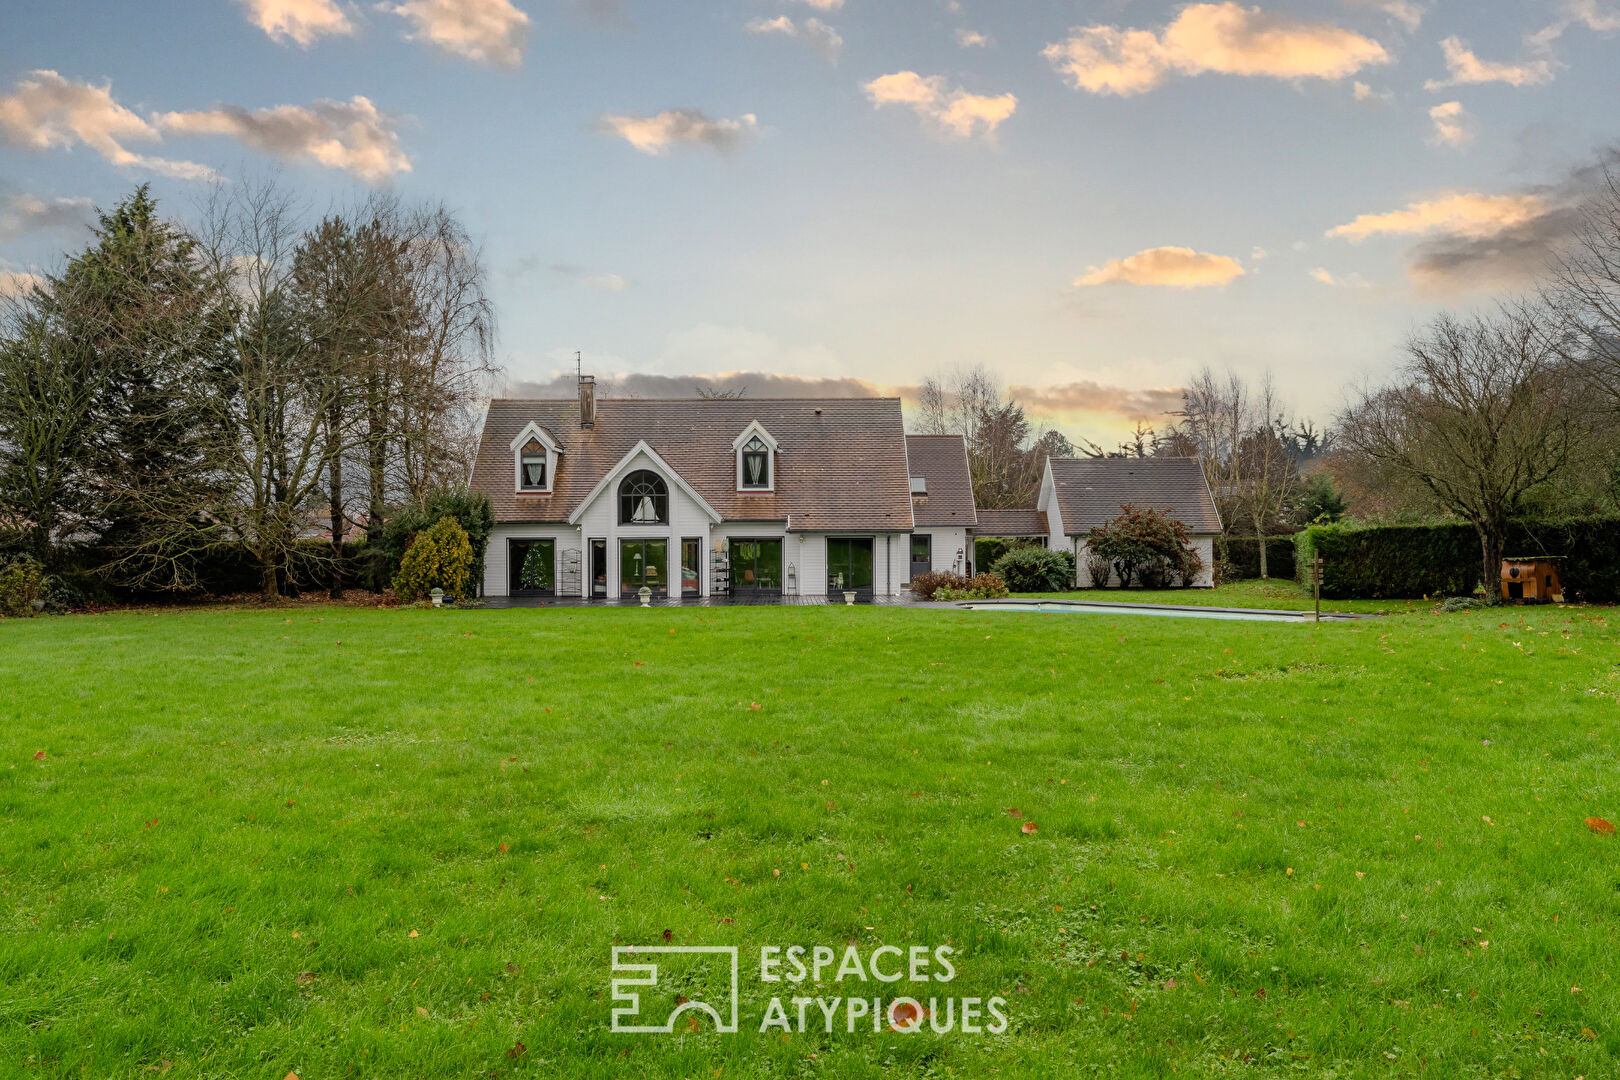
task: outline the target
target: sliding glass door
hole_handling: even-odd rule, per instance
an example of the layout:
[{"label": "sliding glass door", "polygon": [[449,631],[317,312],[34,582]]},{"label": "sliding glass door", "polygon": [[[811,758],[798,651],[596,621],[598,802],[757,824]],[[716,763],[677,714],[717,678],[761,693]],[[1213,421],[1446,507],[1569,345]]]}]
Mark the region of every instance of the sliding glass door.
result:
[{"label": "sliding glass door", "polygon": [[858,538],[834,538],[827,539],[827,588],[829,594],[852,591],[870,596],[874,583],[874,539],[870,537]]},{"label": "sliding glass door", "polygon": [[515,596],[547,596],[555,594],[556,556],[554,539],[520,540],[509,540],[509,594]]},{"label": "sliding glass door", "polygon": [[667,597],[669,593],[669,542],[665,539],[622,539],[620,543],[619,562],[620,598],[635,599],[643,586],[649,588],[655,597]]},{"label": "sliding glass door", "polygon": [[729,546],[731,587],[734,594],[751,595],[782,592],[782,539],[770,539],[732,539]]}]

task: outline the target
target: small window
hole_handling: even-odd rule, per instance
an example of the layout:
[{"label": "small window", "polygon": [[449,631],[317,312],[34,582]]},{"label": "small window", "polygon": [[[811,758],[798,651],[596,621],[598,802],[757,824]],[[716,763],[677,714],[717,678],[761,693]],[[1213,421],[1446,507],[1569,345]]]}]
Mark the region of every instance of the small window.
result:
[{"label": "small window", "polygon": [[927,495],[927,485],[926,478],[921,476],[912,476],[909,478],[910,488],[910,493],[915,496],[923,496]]},{"label": "small window", "polygon": [[520,485],[522,490],[544,490],[547,485],[547,453],[545,448],[539,441],[530,439],[520,450]]},{"label": "small window", "polygon": [[755,435],[741,449],[741,488],[746,489],[768,489],[772,486],[771,473],[771,453],[769,447],[759,436]]},{"label": "small window", "polygon": [[668,490],[664,480],[655,473],[645,470],[639,470],[628,475],[620,485],[620,524],[649,525],[668,523]]}]

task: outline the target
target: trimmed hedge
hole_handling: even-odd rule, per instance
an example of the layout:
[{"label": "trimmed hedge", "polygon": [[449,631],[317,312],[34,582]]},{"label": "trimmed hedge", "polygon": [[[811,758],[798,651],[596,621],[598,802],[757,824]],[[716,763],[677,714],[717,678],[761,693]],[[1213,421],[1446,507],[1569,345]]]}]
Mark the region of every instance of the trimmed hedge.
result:
[{"label": "trimmed hedge", "polygon": [[[1259,577],[1259,543],[1252,537],[1228,536],[1227,541],[1227,561],[1225,569],[1229,572],[1227,580],[1255,579]],[[1295,539],[1292,535],[1267,538],[1268,574],[1271,578],[1290,579],[1295,577]]]},{"label": "trimmed hedge", "polygon": [[[1319,555],[1324,559],[1323,596],[1336,599],[1355,598],[1373,599],[1471,595],[1481,583],[1481,551],[1477,531],[1467,523],[1357,528],[1343,525],[1312,526],[1295,536],[1297,579],[1302,584],[1310,558]],[[1515,523],[1509,527],[1504,556],[1559,556],[1559,575],[1568,598],[1607,603],[1620,599],[1620,516]]]}]

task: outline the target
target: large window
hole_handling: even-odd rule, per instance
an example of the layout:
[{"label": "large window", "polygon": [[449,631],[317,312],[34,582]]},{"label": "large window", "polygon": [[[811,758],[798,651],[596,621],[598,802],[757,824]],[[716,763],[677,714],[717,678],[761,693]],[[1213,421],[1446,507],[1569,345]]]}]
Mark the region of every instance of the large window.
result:
[{"label": "large window", "polygon": [[701,538],[688,538],[681,540],[681,594],[686,597],[697,597],[701,590],[701,563],[703,544]]},{"label": "large window", "polygon": [[734,593],[780,592],[782,588],[782,539],[734,539],[729,542],[731,588]]},{"label": "large window", "polygon": [[869,537],[863,538],[835,538],[827,539],[827,559],[828,593],[847,591],[870,594],[874,584],[874,539]]},{"label": "large window", "polygon": [[511,595],[555,595],[556,556],[554,539],[523,540],[516,539],[509,541],[509,591]]},{"label": "large window", "polygon": [[664,597],[669,595],[669,564],[667,540],[620,540],[620,558],[621,598],[635,598],[642,587],[648,587],[654,596]]},{"label": "large window", "polygon": [[547,450],[538,440],[531,439],[520,450],[520,485],[522,490],[544,490],[547,485]]},{"label": "large window", "polygon": [[769,446],[756,434],[741,449],[741,489],[770,489],[772,485],[771,472],[771,454]]},{"label": "large window", "polygon": [[619,524],[651,525],[668,523],[668,491],[666,483],[658,474],[645,470],[638,470],[625,477],[619,487]]}]

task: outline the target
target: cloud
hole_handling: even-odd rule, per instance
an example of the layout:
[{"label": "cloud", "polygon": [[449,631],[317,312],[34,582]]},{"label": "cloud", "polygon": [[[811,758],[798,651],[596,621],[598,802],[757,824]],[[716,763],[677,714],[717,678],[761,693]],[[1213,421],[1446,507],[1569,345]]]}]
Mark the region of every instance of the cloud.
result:
[{"label": "cloud", "polygon": [[1463,147],[1473,140],[1474,134],[1469,124],[1468,114],[1459,101],[1452,101],[1433,106],[1429,111],[1429,115],[1434,125],[1434,138],[1439,144],[1454,147]]},{"label": "cloud", "polygon": [[843,47],[843,40],[836,30],[813,17],[806,19],[799,23],[786,16],[780,16],[771,19],[755,18],[746,25],[751,33],[763,35],[776,34],[801,42],[828,62],[836,65]]},{"label": "cloud", "polygon": [[251,111],[237,106],[220,106],[206,111],[166,113],[154,119],[164,131],[187,135],[226,135],[287,161],[311,160],[325,166],[345,170],[375,184],[412,169],[388,117],[380,113],[369,99],[357,95],[347,103],[321,99],[307,107],[289,105]]},{"label": "cloud", "polygon": [[1172,246],[1148,249],[1126,258],[1113,260],[1100,267],[1092,267],[1073,283],[1077,288],[1119,283],[1141,286],[1173,287],[1183,289],[1224,286],[1246,273],[1239,260],[1226,256],[1202,253],[1189,248]]},{"label": "cloud", "polygon": [[48,202],[27,193],[14,193],[0,198],[0,242],[10,241],[28,233],[84,225],[94,210],[92,200],[84,197],[56,198]]},{"label": "cloud", "polygon": [[1411,0],[1349,0],[1354,6],[1378,9],[1388,16],[1392,22],[1408,33],[1416,32],[1421,26],[1426,10],[1424,6]]},{"label": "cloud", "polygon": [[1356,288],[1364,288],[1370,285],[1359,273],[1354,273],[1344,276],[1336,276],[1325,268],[1318,267],[1309,271],[1309,277],[1318,283],[1331,287],[1341,288],[1345,287]]},{"label": "cloud", "polygon": [[0,297],[19,296],[24,294],[36,286],[44,286],[44,278],[31,273],[0,270]]},{"label": "cloud", "polygon": [[1452,35],[1441,42],[1449,78],[1428,80],[1424,87],[1432,91],[1454,86],[1501,82],[1515,87],[1538,85],[1551,81],[1554,76],[1553,61],[1548,57],[1515,63],[1481,61],[1462,39]]},{"label": "cloud", "polygon": [[586,275],[581,281],[588,287],[604,291],[621,292],[625,290],[627,286],[626,281],[621,275],[611,273],[607,274]]},{"label": "cloud", "polygon": [[1133,389],[1103,385],[1093,381],[1078,381],[1072,383],[1043,387],[1016,385],[1009,388],[1010,395],[1034,412],[1052,414],[1090,413],[1118,416],[1128,421],[1160,419],[1181,410],[1184,406],[1181,388]]},{"label": "cloud", "polygon": [[1490,195],[1475,193],[1448,193],[1433,199],[1410,203],[1404,209],[1377,214],[1363,214],[1350,222],[1328,230],[1326,236],[1358,243],[1374,235],[1418,235],[1440,232],[1473,239],[1487,238],[1520,226],[1546,214],[1548,207],[1544,196],[1533,193]]},{"label": "cloud", "polygon": [[122,144],[127,141],[161,142],[160,130],[114,100],[108,83],[101,86],[69,81],[53,70],[38,70],[19,80],[9,95],[0,95],[0,140],[35,151],[86,145],[117,167],[141,168],[185,179],[212,179],[216,174],[205,165],[135,154]]},{"label": "cloud", "polygon": [[1105,26],[1075,27],[1066,40],[1047,45],[1042,53],[1072,87],[1098,94],[1132,95],[1154,89],[1176,74],[1191,76],[1207,73],[1298,79],[1304,78],[1341,79],[1371,65],[1388,63],[1391,57],[1377,41],[1329,23],[1305,21],[1227,2],[1188,5],[1161,32]]},{"label": "cloud", "polygon": [[1451,193],[1412,203],[1400,211],[1364,215],[1327,233],[1356,242],[1377,235],[1417,237],[1420,241],[1408,254],[1409,277],[1427,293],[1442,294],[1474,289],[1518,288],[1545,271],[1558,248],[1569,240],[1580,221],[1582,203],[1605,184],[1605,171],[1620,168],[1620,150],[1610,150],[1552,183],[1529,186],[1506,194]]},{"label": "cloud", "polygon": [[955,38],[959,46],[963,48],[980,47],[986,47],[991,43],[991,39],[981,32],[959,27],[955,32]]},{"label": "cloud", "polygon": [[507,0],[410,0],[396,5],[381,3],[377,9],[406,18],[414,27],[408,38],[429,42],[448,53],[477,62],[512,68],[521,63],[529,17]]},{"label": "cloud", "polygon": [[799,0],[799,2],[821,11],[827,12],[838,11],[843,7],[844,0]]},{"label": "cloud", "polygon": [[736,120],[712,119],[697,109],[683,108],[665,111],[649,118],[610,114],[601,120],[599,128],[603,133],[622,137],[638,150],[649,155],[661,155],[672,145],[685,144],[705,146],[722,152],[733,150],[755,134],[758,120],[754,114],[746,114]]},{"label": "cloud", "polygon": [[1388,90],[1380,91],[1375,90],[1367,83],[1356,81],[1353,85],[1353,95],[1355,100],[1360,102],[1377,101],[1387,103],[1393,101],[1394,97],[1393,92]]},{"label": "cloud", "polygon": [[909,107],[944,136],[965,140],[977,134],[992,137],[998,126],[1015,112],[1018,98],[1009,93],[994,97],[970,94],[961,88],[948,89],[943,76],[922,76],[910,70],[882,76],[865,84],[863,88],[876,108],[893,104]]},{"label": "cloud", "polygon": [[306,48],[321,36],[353,33],[354,26],[333,0],[241,0],[249,20],[275,41],[290,40]]}]

